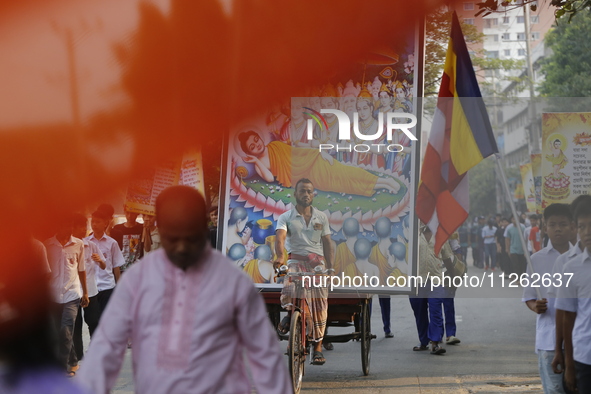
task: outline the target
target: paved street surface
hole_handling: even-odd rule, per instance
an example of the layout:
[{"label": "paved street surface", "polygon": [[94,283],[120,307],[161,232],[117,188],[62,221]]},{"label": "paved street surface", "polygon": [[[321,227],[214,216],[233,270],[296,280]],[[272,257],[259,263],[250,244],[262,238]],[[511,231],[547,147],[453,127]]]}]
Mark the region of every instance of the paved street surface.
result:
[{"label": "paved street surface", "polygon": [[[471,289],[459,289],[456,300],[457,336],[463,341],[457,346],[446,346],[447,354],[440,356],[431,355],[427,352],[413,352],[412,347],[418,344],[415,322],[407,296],[392,296],[392,326],[395,338],[386,340],[383,334],[379,304],[374,297],[372,319],[372,332],[378,336],[372,343],[370,376],[363,376],[361,369],[360,345],[357,341],[335,345],[335,351],[324,351],[327,362],[324,366],[306,365],[303,392],[318,392],[335,394],[352,393],[543,393],[537,370],[537,358],[534,352],[535,314],[528,310],[521,301],[521,288],[504,289],[504,298],[461,298],[475,292]],[[114,392],[123,394],[133,393],[133,387],[130,354],[128,349],[123,369]],[[352,328],[331,328],[330,334],[351,332]],[[483,271],[469,265],[470,275],[482,275]],[[286,348],[288,342],[282,342],[281,346]]]}]

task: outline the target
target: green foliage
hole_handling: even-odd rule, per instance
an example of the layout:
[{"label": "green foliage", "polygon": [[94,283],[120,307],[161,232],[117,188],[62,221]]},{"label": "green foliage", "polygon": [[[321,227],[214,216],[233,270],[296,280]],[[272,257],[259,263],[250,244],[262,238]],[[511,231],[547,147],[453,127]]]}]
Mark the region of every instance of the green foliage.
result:
[{"label": "green foliage", "polygon": [[542,66],[542,71],[545,75],[545,79],[540,86],[540,93],[547,97],[586,97],[591,96],[591,39],[591,11],[586,9],[578,12],[578,16],[568,23],[566,17],[560,18],[557,22],[557,26],[546,35],[546,44],[552,49],[553,54],[545,60]]},{"label": "green foliage", "polygon": [[[477,4],[480,10],[475,14],[476,16],[481,15],[486,16],[494,12],[504,12],[509,9],[513,9],[528,6],[534,13],[537,9],[537,0],[508,0],[485,0]],[[568,24],[572,21],[574,16],[580,13],[591,10],[591,0],[551,0],[550,5],[556,8],[555,14],[556,18],[560,18],[568,16]]]},{"label": "green foliage", "polygon": [[[482,57],[477,57],[475,56],[471,58],[477,74],[484,77],[479,83],[483,96],[496,96],[503,97],[508,94],[498,90],[493,84],[503,81],[515,82],[524,86],[526,85],[521,82],[525,82],[528,78],[526,75],[522,76],[511,76],[507,74],[497,73],[500,70],[504,71],[521,70],[525,68],[525,61],[522,59],[505,59]],[[493,79],[487,76],[486,71],[491,69],[497,76],[497,78]]]},{"label": "green foliage", "polygon": [[469,171],[469,185],[470,207],[470,216],[488,215],[495,212],[496,208],[495,164],[494,157],[489,157],[481,162]]},{"label": "green foliage", "polygon": [[[437,90],[441,79],[445,60],[451,25],[451,12],[441,9],[427,16],[425,59],[425,82],[424,97],[434,96],[438,94]],[[471,59],[478,74],[484,74],[486,70],[509,70],[522,69],[525,64],[523,60],[505,59],[493,59],[485,57],[484,51],[472,48],[474,53]],[[483,42],[484,34],[479,32],[474,25],[470,25],[460,21],[462,31],[469,48]],[[480,83],[483,90],[491,94],[495,90],[491,82],[481,81]],[[509,80],[511,77],[503,77],[502,80]],[[498,96],[501,92],[496,92]],[[501,81],[500,77],[497,82]]]},{"label": "green foliage", "polygon": [[[426,25],[425,68],[425,75],[424,96],[433,96],[438,94],[437,89],[442,75],[450,33],[452,12],[441,9],[427,16]],[[484,35],[478,32],[475,26],[466,24],[461,21],[461,27],[468,45],[472,43],[482,43]]]}]

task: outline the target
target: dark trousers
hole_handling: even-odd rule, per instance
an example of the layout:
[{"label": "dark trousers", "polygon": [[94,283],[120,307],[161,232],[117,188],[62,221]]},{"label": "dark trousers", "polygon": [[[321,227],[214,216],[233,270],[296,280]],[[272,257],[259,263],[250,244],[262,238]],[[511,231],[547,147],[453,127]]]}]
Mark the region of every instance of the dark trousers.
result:
[{"label": "dark trousers", "polygon": [[417,296],[410,296],[409,299],[414,314],[417,330],[418,335],[421,346],[427,346],[429,342],[428,331],[429,326],[428,303],[428,299]]},{"label": "dark trousers", "polygon": [[479,268],[483,268],[483,253],[482,249],[478,246],[474,247],[473,245],[472,249],[473,265]]},{"label": "dark trousers", "polygon": [[524,255],[522,254],[511,254],[510,257],[511,257],[512,273],[517,273],[515,274],[520,275],[526,272],[526,267],[527,263]]},{"label": "dark trousers", "polygon": [[582,363],[575,361],[576,377],[577,387],[579,393],[591,393],[591,365]]},{"label": "dark trousers", "polygon": [[462,257],[462,261],[465,262],[467,261],[467,248],[466,246],[462,246],[460,249],[460,253]]},{"label": "dark trousers", "polygon": [[455,308],[454,298],[443,298],[443,305],[445,321],[445,337],[455,336],[456,334]]},{"label": "dark trousers", "polygon": [[100,316],[100,308],[97,296],[89,297],[89,305],[84,308],[83,314],[81,306],[78,309],[78,314],[75,323],[73,337],[73,347],[70,356],[69,364],[73,366],[77,365],[78,361],[82,360],[84,353],[82,335],[83,325],[82,321],[84,317],[84,321],[88,327],[91,338],[98,324]]},{"label": "dark trousers", "polygon": [[430,341],[441,342],[443,338],[444,334],[443,304],[445,293],[445,287],[442,286],[436,287],[430,292],[428,300],[428,307],[429,321],[428,336]]},{"label": "dark trousers", "polygon": [[383,326],[384,333],[391,333],[391,326],[390,322],[391,314],[391,300],[390,296],[379,296],[379,302],[381,311]]},{"label": "dark trousers", "polygon": [[496,264],[496,261],[497,247],[496,243],[491,243],[489,244],[484,244],[484,262],[486,267],[495,268]]},{"label": "dark trousers", "polygon": [[444,332],[444,327],[442,307],[445,294],[445,288],[441,287],[436,287],[432,292],[428,282],[423,286],[419,287],[419,291],[417,296],[410,296],[409,299],[415,318],[419,338],[421,346],[427,346],[430,341],[441,342]]},{"label": "dark trousers", "polygon": [[69,359],[73,343],[73,334],[75,322],[77,316],[80,299],[78,299],[62,304],[54,304],[54,324],[56,331],[58,334],[58,359],[61,365],[65,369],[67,369]]},{"label": "dark trousers", "polygon": [[100,311],[99,319],[101,318],[100,317],[104,311],[105,310],[110,298],[113,291],[113,289],[109,289],[107,290],[99,291],[97,297],[98,302]]},{"label": "dark trousers", "polygon": [[504,273],[509,274],[510,274],[510,261],[509,257],[507,253],[503,251],[499,252],[501,253],[497,253],[497,261],[498,265]]}]

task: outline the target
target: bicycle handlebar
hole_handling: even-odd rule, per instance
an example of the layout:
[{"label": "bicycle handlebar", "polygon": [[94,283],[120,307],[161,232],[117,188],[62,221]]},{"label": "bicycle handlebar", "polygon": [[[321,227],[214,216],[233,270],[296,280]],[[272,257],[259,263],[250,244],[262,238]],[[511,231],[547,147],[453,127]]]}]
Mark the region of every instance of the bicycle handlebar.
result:
[{"label": "bicycle handlebar", "polygon": [[331,268],[326,269],[324,270],[319,266],[318,266],[314,268],[314,272],[293,272],[285,274],[288,276],[295,277],[300,277],[318,275],[329,275],[335,272],[335,270]]}]

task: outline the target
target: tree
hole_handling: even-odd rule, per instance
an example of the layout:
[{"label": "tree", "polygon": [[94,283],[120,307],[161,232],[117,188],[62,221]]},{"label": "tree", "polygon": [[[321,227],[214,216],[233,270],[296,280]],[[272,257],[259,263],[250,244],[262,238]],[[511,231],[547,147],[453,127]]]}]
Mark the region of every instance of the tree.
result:
[{"label": "tree", "polygon": [[[497,90],[496,84],[502,81],[520,82],[527,78],[527,76],[512,76],[506,72],[514,70],[522,70],[525,66],[525,61],[521,59],[502,59],[477,56],[473,56],[472,59],[473,66],[475,67],[477,76],[481,77],[479,81],[483,95],[496,96],[505,97],[508,93]],[[496,77],[491,80],[490,81],[486,71],[492,71]],[[496,73],[500,70],[506,73]]]},{"label": "tree", "polygon": [[[482,14],[486,16],[494,12],[504,12],[508,9],[512,9],[527,6],[533,11],[537,11],[537,0],[486,0],[477,4],[480,9],[475,15],[477,16]],[[556,7],[555,14],[557,18],[568,16],[568,22],[570,23],[574,16],[578,13],[591,10],[591,0],[551,0],[549,5]]]},{"label": "tree", "polygon": [[[424,96],[433,96],[438,94],[438,88],[442,75],[450,33],[452,13],[441,8],[437,11],[427,16],[425,55],[425,73]],[[478,32],[475,26],[466,24],[462,20],[460,24],[467,43],[468,45],[482,43],[484,34]]]},{"label": "tree", "polygon": [[478,164],[469,171],[469,185],[470,207],[470,216],[486,216],[492,213],[496,210],[496,198],[495,175],[495,158],[489,157]]},{"label": "tree", "polygon": [[[425,82],[424,97],[437,95],[445,60],[451,25],[451,12],[441,9],[427,16],[425,59]],[[473,52],[471,59],[477,74],[481,77],[479,83],[489,94],[501,95],[500,91],[496,93],[493,84],[485,79],[487,70],[501,70],[508,71],[524,68],[524,61],[511,59],[495,59],[486,57],[484,51],[477,46],[483,42],[484,34],[479,32],[474,25],[465,24],[461,19],[460,25],[469,49]],[[503,80],[513,80],[517,78],[502,75],[496,82]]]},{"label": "tree", "polygon": [[585,10],[580,12],[577,18],[572,19],[571,23],[567,23],[566,18],[560,18],[555,29],[546,34],[546,44],[552,49],[553,54],[545,60],[542,66],[542,71],[545,75],[545,79],[540,85],[540,94],[549,97],[587,97],[591,96],[591,59],[591,41],[587,38],[591,36],[591,11]]}]

